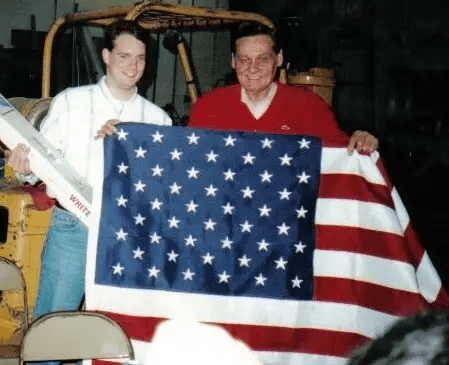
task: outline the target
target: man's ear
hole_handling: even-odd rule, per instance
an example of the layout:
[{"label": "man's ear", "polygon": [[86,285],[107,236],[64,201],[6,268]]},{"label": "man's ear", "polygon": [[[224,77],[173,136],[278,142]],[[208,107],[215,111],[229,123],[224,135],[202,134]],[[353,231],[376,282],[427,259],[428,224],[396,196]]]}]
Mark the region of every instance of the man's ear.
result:
[{"label": "man's ear", "polygon": [[236,67],[236,62],[234,53],[232,53],[231,56],[231,66],[234,70]]},{"label": "man's ear", "polygon": [[283,61],[283,50],[281,49],[279,53],[276,56],[276,63],[277,67],[281,67],[283,63],[284,59]]},{"label": "man's ear", "polygon": [[102,58],[105,64],[108,65],[109,63],[110,52],[107,48],[103,48],[102,53]]}]

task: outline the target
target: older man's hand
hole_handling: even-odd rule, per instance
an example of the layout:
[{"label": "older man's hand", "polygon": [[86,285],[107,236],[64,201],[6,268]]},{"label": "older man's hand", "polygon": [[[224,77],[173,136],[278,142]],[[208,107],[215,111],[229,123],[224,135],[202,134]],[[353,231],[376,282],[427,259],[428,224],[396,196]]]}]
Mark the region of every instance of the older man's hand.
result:
[{"label": "older man's hand", "polygon": [[371,153],[378,149],[378,139],[369,133],[365,131],[356,130],[352,135],[349,142],[348,147],[348,153],[351,155],[356,149],[359,153],[364,152]]}]

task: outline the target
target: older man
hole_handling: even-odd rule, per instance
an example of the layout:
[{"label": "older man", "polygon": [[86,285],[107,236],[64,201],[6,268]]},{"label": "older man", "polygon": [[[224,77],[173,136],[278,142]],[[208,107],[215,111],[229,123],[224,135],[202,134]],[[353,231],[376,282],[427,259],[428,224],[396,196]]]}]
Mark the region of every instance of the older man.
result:
[{"label": "older man", "polygon": [[[276,70],[283,64],[283,55],[276,42],[275,34],[268,28],[250,24],[241,26],[235,41],[232,58],[232,66],[236,72],[239,84],[213,90],[203,95],[191,108],[189,122],[189,126],[223,130],[230,130],[290,134],[303,134],[315,136],[327,141],[347,141],[347,135],[340,130],[332,112],[326,102],[311,91],[301,87],[285,85],[275,81]],[[356,131],[349,140],[348,149],[351,153],[355,148],[359,151],[373,152],[378,146],[378,140],[367,132]]]}]

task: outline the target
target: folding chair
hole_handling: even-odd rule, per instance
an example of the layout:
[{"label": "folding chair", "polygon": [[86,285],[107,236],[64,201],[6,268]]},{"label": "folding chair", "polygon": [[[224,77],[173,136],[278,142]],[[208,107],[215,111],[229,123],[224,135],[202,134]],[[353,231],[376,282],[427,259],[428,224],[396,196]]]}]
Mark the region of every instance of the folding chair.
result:
[{"label": "folding chair", "polygon": [[118,324],[106,316],[98,313],[90,312],[64,311],[43,315],[32,322],[23,338],[20,350],[20,364],[29,361],[59,361],[93,359],[127,359],[134,360],[134,352],[129,338]]},{"label": "folding chair", "polygon": [[[26,286],[24,278],[20,268],[11,261],[3,257],[0,257],[0,292],[12,290],[23,290],[23,295],[24,309],[23,322],[21,325],[21,331],[20,338],[22,338],[28,326],[28,319]],[[19,364],[20,345],[17,343],[0,343],[0,365]]]}]

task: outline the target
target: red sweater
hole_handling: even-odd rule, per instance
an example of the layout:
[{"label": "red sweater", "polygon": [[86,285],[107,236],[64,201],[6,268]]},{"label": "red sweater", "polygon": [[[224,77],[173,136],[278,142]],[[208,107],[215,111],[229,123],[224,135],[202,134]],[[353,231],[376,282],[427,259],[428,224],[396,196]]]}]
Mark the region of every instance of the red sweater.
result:
[{"label": "red sweater", "polygon": [[260,132],[286,134],[301,134],[314,136],[326,140],[346,143],[348,139],[347,135],[340,130],[332,112],[327,103],[313,92],[302,87],[286,85],[277,83],[277,91],[268,109],[261,118],[255,119],[246,105],[241,100],[241,85],[235,85],[215,89],[203,95],[192,107],[190,111],[189,127],[197,127],[209,129]]}]

